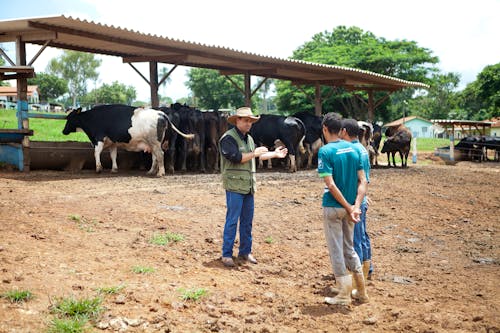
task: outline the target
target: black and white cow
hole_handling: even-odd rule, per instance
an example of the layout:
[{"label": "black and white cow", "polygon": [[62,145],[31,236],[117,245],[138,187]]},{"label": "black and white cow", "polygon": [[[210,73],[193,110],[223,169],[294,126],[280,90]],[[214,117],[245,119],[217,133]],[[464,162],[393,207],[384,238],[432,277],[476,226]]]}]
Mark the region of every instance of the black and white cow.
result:
[{"label": "black and white cow", "polygon": [[305,138],[303,143],[306,152],[307,160],[307,168],[311,168],[313,164],[313,158],[318,154],[319,148],[323,145],[322,134],[322,117],[314,115],[306,111],[302,111],[294,114],[293,116],[301,120],[304,124],[306,129],[306,133]]},{"label": "black and white cow", "polygon": [[299,150],[304,153],[303,141],[305,137],[306,131],[305,127],[302,121],[295,117],[289,117],[273,115],[261,115],[260,120],[253,124],[250,130],[250,133],[256,144],[256,146],[265,146],[273,149],[278,139],[285,145],[288,150],[288,154],[290,161],[290,167],[289,171],[293,172],[297,171],[297,164],[295,159]]},{"label": "black and white cow", "polygon": [[112,172],[117,172],[118,168],[116,160],[118,147],[131,151],[152,153],[152,165],[147,174],[152,174],[156,172],[157,176],[165,176],[164,161],[164,155],[161,146],[165,136],[165,132],[170,126],[182,136],[191,137],[177,130],[162,111],[144,108],[137,108],[127,105],[113,104],[97,106],[87,111],[73,110],[68,114],[66,124],[62,132],[66,135],[80,130],[86,133],[95,148],[94,154],[96,163],[96,172],[102,172],[100,154],[105,148],[109,148],[112,162]]}]

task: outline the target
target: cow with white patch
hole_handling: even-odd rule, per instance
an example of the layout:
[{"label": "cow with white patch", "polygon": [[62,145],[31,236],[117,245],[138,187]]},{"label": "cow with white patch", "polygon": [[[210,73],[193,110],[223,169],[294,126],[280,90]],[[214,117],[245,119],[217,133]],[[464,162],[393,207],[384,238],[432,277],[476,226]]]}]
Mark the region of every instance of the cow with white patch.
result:
[{"label": "cow with white patch", "polygon": [[109,148],[112,162],[112,172],[117,172],[118,168],[116,160],[118,147],[130,151],[152,153],[152,165],[148,173],[153,175],[156,171],[157,176],[165,176],[164,156],[161,144],[165,137],[165,132],[169,126],[183,136],[192,137],[177,130],[162,111],[144,108],[137,108],[125,105],[114,104],[97,106],[87,111],[74,110],[68,114],[66,124],[62,132],[66,135],[73,132],[82,131],[86,133],[95,148],[94,154],[96,163],[96,172],[102,172],[100,154],[104,149]]}]

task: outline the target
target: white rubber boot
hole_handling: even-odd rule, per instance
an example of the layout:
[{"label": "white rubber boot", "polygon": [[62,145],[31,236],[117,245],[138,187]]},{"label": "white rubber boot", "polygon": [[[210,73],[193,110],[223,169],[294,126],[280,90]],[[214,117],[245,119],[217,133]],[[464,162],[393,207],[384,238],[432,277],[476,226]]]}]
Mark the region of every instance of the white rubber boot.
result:
[{"label": "white rubber boot", "polygon": [[352,275],[346,275],[338,278],[339,286],[339,293],[333,298],[329,297],[325,297],[325,302],[332,305],[350,305],[351,303],[352,280]]}]

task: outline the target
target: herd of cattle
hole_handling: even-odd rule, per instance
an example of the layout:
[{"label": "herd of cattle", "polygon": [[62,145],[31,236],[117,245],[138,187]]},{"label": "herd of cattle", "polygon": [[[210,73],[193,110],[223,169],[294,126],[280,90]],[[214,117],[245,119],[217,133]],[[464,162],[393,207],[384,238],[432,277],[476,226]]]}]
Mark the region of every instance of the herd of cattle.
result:
[{"label": "herd of cattle", "polygon": [[[157,109],[140,108],[124,105],[100,105],[86,111],[80,109],[71,111],[68,115],[63,134],[79,131],[85,132],[95,148],[94,152],[97,172],[102,170],[100,155],[104,149],[109,148],[112,162],[112,172],[117,172],[117,148],[139,152],[151,153],[151,167],[148,173],[160,176],[177,171],[196,171],[201,172],[218,171],[219,159],[218,140],[228,128],[227,114],[223,112],[203,112],[198,109],[176,103],[169,107],[161,107]],[[293,172],[301,168],[309,168],[313,167],[318,149],[323,144],[322,135],[322,118],[306,112],[300,112],[291,116],[261,115],[261,119],[252,126],[251,133],[257,146],[265,146],[272,150],[277,146],[286,146],[289,153],[284,167]],[[390,128],[386,133],[386,139],[382,148],[382,153],[387,153],[389,167],[389,153],[392,157],[394,166],[394,156],[398,151],[402,160],[402,167],[405,166],[410,148],[411,132],[402,126],[398,128]],[[371,164],[378,165],[377,158],[381,137],[381,126],[360,121],[360,140],[369,151]]]}]

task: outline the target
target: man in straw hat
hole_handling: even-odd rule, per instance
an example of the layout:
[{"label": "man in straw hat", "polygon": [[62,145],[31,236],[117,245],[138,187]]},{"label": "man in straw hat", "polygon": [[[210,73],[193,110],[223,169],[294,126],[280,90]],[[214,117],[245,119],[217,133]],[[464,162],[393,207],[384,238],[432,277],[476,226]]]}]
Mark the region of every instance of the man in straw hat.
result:
[{"label": "man in straw hat", "polygon": [[279,147],[270,152],[266,147],[255,147],[253,139],[249,134],[252,124],[260,119],[260,115],[255,117],[249,107],[240,107],[235,114],[228,117],[228,122],[234,126],[221,137],[219,144],[221,159],[221,171],[224,187],[226,191],[226,202],[227,208],[225,225],[223,234],[222,263],[228,267],[236,266],[232,257],[238,222],[240,222],[239,229],[240,241],[238,259],[255,264],[256,260],[252,254],[252,225],[254,210],[254,194],[256,190],[256,168],[255,157],[264,160],[275,158],[284,158],[287,153],[287,148]]}]

